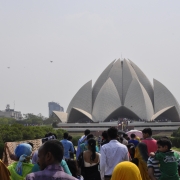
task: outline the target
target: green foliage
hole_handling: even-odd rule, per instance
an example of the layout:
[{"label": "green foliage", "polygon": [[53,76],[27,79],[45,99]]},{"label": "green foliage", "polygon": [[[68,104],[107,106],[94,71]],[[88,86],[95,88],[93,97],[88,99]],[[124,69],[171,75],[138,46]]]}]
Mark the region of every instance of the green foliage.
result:
[{"label": "green foliage", "polygon": [[56,132],[57,137],[59,140],[63,139],[63,135],[65,131],[66,132],[65,130],[61,129],[57,129]]},{"label": "green foliage", "polygon": [[153,136],[153,138],[157,140],[161,138],[163,136]]},{"label": "green foliage", "polygon": [[180,137],[173,137],[175,138],[171,137],[170,139],[172,143],[172,145],[173,147],[180,148]]},{"label": "green foliage", "polygon": [[180,148],[172,147],[172,150],[180,152]]},{"label": "green foliage", "polygon": [[25,116],[25,119],[20,121],[16,121],[17,123],[22,124],[26,124],[31,125],[29,124],[34,125],[32,124],[37,125],[42,125],[43,124],[43,120],[42,116],[38,116],[30,113],[28,114],[23,115]]},{"label": "green foliage", "polygon": [[43,121],[44,124],[47,125],[56,124],[57,123],[57,119],[52,116]]},{"label": "green foliage", "polygon": [[[170,139],[172,143],[172,147],[180,148],[180,138],[178,130],[179,132],[180,130],[179,128],[177,131],[173,132],[172,136],[171,137],[167,137]],[[163,136],[153,136],[153,138],[157,140],[161,138]]]},{"label": "green foliage", "polygon": [[58,118],[57,120],[57,118],[52,116],[44,120],[44,118],[41,114],[37,115],[36,115],[29,113],[28,114],[24,114],[24,118],[23,120],[19,120],[19,121],[12,118],[2,117],[0,117],[0,125],[9,125],[17,123],[19,124],[28,125],[52,125],[53,123],[53,127],[57,127]]},{"label": "green foliage", "polygon": [[80,136],[74,136],[72,140],[73,145],[76,146],[78,145],[78,140],[82,137]]},{"label": "green foliage", "polygon": [[0,125],[0,158],[2,157],[2,153],[4,149],[4,143],[7,142],[19,141],[26,140],[39,139],[44,137],[47,133],[51,132],[56,134],[58,139],[61,140],[63,137],[63,133],[66,132],[66,131],[62,129],[58,129],[56,130],[54,129],[50,126],[25,126],[21,124],[14,124],[10,125]]},{"label": "green foliage", "polygon": [[16,122],[16,120],[14,118],[0,117],[0,125],[11,124],[17,123]]},{"label": "green foliage", "polygon": [[171,136],[174,137],[180,137],[180,128],[179,126],[178,130],[174,131]]},{"label": "green foliage", "polygon": [[2,159],[2,157],[4,149],[4,143],[0,143],[0,159]]},{"label": "green foliage", "polygon": [[171,136],[172,136],[171,139],[172,145],[177,148],[180,148],[180,128],[179,126],[178,130],[174,131]]},{"label": "green foliage", "polygon": [[57,122],[53,122],[52,125],[53,128],[58,128]]},{"label": "green foliage", "polygon": [[3,142],[9,142],[25,140],[37,139],[42,138],[49,132],[55,133],[57,136],[57,137],[59,140],[63,138],[63,133],[66,132],[66,131],[62,129],[58,129],[56,130],[54,129],[50,126],[26,126],[19,124],[15,124],[11,125],[0,125],[0,143]]}]

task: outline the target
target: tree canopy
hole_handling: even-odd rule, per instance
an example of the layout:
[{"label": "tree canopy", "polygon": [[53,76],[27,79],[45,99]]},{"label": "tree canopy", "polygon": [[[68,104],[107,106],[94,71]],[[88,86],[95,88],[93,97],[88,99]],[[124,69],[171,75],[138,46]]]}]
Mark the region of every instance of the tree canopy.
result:
[{"label": "tree canopy", "polygon": [[54,130],[51,126],[26,126],[19,124],[15,123],[17,124],[7,125],[0,125],[0,141],[3,142],[8,142],[26,140],[37,139],[42,138],[49,132],[56,133],[58,139],[62,139],[63,137],[63,132],[64,134],[65,130],[61,129]]},{"label": "tree canopy", "polygon": [[50,132],[55,133],[57,136],[58,140],[61,140],[63,137],[63,133],[64,135],[65,130],[61,129],[54,130],[52,126],[26,126],[21,124],[15,123],[11,125],[6,124],[2,125],[0,125],[0,157],[1,159],[4,148],[4,143],[7,142],[19,141],[26,140],[30,140],[43,138],[45,135],[46,134]]},{"label": "tree canopy", "polygon": [[[33,113],[27,113],[29,114],[24,114],[24,116],[23,120],[15,120],[14,118],[0,117],[0,125],[5,125],[10,124],[8,125],[14,124],[16,123],[25,125],[29,126],[30,124],[30,126],[39,125],[53,125],[54,122],[54,126],[58,121],[57,118],[52,116],[48,118],[43,117],[41,114],[37,115],[31,114]],[[56,127],[55,125],[54,127]]]},{"label": "tree canopy", "polygon": [[176,137],[178,137],[179,139],[180,135],[180,128],[179,126],[178,130],[174,131],[171,136]]}]

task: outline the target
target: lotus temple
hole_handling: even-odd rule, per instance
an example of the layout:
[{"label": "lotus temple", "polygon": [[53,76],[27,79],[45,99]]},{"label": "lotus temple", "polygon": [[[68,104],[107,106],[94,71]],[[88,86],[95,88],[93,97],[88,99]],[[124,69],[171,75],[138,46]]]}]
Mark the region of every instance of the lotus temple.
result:
[{"label": "lotus temple", "polygon": [[135,121],[149,121],[149,122],[160,119],[169,120],[172,122],[176,122],[180,121],[180,107],[176,99],[173,95],[162,83],[155,79],[153,81],[153,85],[151,83],[144,73],[135,63],[130,60],[123,59],[123,60],[118,59],[110,63],[107,67],[101,74],[97,80],[92,87],[92,81],[89,81],[81,87],[77,93],[74,96],[69,104],[66,112],[59,112],[55,111],[53,112],[58,118],[60,122],[75,123],[83,123],[92,122],[96,123],[101,122],[111,122],[112,119],[125,118],[131,119]]}]

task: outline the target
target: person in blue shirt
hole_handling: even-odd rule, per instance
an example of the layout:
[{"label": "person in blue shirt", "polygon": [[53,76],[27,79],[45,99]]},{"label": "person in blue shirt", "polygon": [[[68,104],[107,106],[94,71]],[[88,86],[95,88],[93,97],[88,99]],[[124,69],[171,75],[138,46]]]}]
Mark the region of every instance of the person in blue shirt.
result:
[{"label": "person in blue shirt", "polygon": [[86,139],[88,134],[90,134],[90,130],[88,129],[87,129],[84,131],[84,135],[78,140],[78,144],[76,154],[76,158],[77,160],[80,154],[80,150],[81,152],[80,148],[80,144],[81,146],[82,142],[83,144]]},{"label": "person in blue shirt", "polygon": [[[94,135],[92,134],[88,134],[86,140],[85,138],[85,142],[80,145],[80,154],[85,151],[88,150],[88,140],[90,139],[94,139]],[[94,147],[96,148],[96,152],[100,153],[99,152],[99,150],[98,146]]]},{"label": "person in blue shirt", "polygon": [[64,149],[64,154],[63,158],[65,159],[69,159],[70,158],[70,154],[69,151],[73,153],[74,153],[74,150],[72,142],[71,142],[67,140],[68,136],[68,134],[66,131],[63,136],[64,139],[60,141],[63,145]]},{"label": "person in blue shirt", "polygon": [[131,136],[130,134],[131,140],[128,141],[128,144],[133,143],[135,147],[139,144],[139,141],[135,139],[136,137],[136,135],[135,134],[131,134]]}]

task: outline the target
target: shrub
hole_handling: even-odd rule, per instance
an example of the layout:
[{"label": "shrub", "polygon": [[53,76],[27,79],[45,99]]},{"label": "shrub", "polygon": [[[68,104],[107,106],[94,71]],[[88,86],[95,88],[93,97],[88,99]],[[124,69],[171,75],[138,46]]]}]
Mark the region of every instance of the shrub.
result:
[{"label": "shrub", "polygon": [[0,159],[2,159],[4,148],[4,143],[1,142],[0,145]]},{"label": "shrub", "polygon": [[170,139],[172,143],[172,146],[178,148],[180,148],[180,137],[171,137]]},{"label": "shrub", "polygon": [[0,159],[3,153],[4,147],[4,143],[7,142],[19,141],[26,140],[36,139],[43,138],[45,135],[46,134],[50,132],[55,133],[57,134],[57,138],[60,140],[61,140],[65,131],[66,130],[60,129],[55,130],[50,126],[25,126],[21,124],[14,124],[10,125],[0,125]]},{"label": "shrub", "polygon": [[76,146],[78,145],[78,140],[82,137],[80,136],[74,136],[72,140],[73,145]]},{"label": "shrub", "polygon": [[[170,139],[172,143],[172,147],[180,148],[180,137],[169,137],[169,139]],[[153,136],[153,138],[157,140],[161,138],[163,136]]]}]

